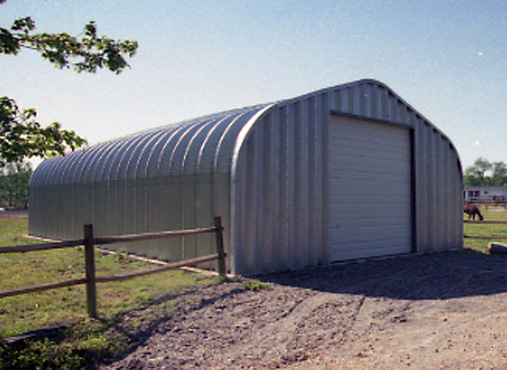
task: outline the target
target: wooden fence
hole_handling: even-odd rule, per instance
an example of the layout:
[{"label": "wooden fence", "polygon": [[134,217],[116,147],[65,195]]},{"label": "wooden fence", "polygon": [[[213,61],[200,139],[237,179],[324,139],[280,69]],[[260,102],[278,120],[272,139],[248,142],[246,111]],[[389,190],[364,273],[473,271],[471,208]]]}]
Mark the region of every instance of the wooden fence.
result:
[{"label": "wooden fence", "polygon": [[[188,230],[170,231],[130,235],[106,237],[94,237],[93,224],[84,225],[84,239],[41,244],[6,247],[0,248],[0,254],[7,253],[21,253],[79,246],[84,244],[85,269],[86,273],[84,278],[17,288],[5,290],[0,290],[0,298],[76,285],[86,284],[87,308],[90,317],[97,318],[97,310],[96,283],[120,281],[188,266],[192,266],[197,264],[214,260],[218,260],[218,275],[225,277],[226,271],[223,232],[221,217],[214,217],[215,227]],[[161,267],[109,276],[96,276],[94,255],[95,245],[103,245],[124,242],[159,239],[173,237],[178,237],[215,232],[217,253],[182,261],[167,264]]]},{"label": "wooden fence", "polygon": [[[488,240],[492,240],[496,239],[497,240],[503,240],[507,239],[507,235],[488,236],[480,235],[464,235],[464,238],[484,239]],[[482,224],[507,224],[507,221],[493,220],[480,221],[464,220],[465,223]]]}]

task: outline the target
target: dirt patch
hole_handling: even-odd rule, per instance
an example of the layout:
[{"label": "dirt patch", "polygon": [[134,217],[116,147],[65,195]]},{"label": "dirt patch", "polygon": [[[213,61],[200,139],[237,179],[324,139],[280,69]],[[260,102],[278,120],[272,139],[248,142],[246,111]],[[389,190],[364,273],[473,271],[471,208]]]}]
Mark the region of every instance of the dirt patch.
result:
[{"label": "dirt patch", "polygon": [[257,291],[245,289],[244,281],[239,280],[197,290],[176,299],[174,314],[164,317],[133,341],[123,357],[108,365],[102,365],[103,369],[186,369],[209,368],[221,369],[274,368],[314,369],[361,368],[387,369],[412,367],[419,369],[452,369],[507,368],[507,259],[471,253],[439,253],[435,254],[345,264],[290,273],[265,276],[258,279],[270,284],[268,289],[261,285]]}]

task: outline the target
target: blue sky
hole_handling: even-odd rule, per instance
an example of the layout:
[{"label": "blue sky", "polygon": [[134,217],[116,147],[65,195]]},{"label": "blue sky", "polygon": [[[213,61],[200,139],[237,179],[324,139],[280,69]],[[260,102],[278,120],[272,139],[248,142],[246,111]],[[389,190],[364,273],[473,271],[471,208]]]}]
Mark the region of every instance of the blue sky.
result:
[{"label": "blue sky", "polygon": [[33,52],[23,51],[17,57],[0,55],[0,94],[14,98],[22,108],[36,107],[40,123],[61,122],[65,128],[74,130],[91,144],[150,128],[224,110],[288,98],[323,88],[364,78],[373,78],[384,82],[446,134],[458,149],[465,168],[481,155],[491,161],[507,161],[507,31],[507,0],[379,1],[346,0],[338,1],[243,1],[239,0],[123,1],[72,1],[8,0],[0,9],[0,27],[8,27],[16,17],[32,16],[39,32],[67,32],[78,36],[88,21],[93,20],[98,24],[98,33],[117,39],[130,39],[139,41],[139,52],[130,62],[131,68],[118,76],[104,70],[92,75],[56,69]]}]

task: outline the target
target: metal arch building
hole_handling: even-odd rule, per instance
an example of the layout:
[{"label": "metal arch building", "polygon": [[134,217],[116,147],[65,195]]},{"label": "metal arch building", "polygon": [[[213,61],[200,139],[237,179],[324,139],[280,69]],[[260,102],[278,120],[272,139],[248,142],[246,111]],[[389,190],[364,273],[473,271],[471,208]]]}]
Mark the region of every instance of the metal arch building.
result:
[{"label": "metal arch building", "polygon": [[[273,103],[233,110],[146,131],[44,161],[34,172],[30,183],[29,234],[36,236],[57,239],[81,238],[83,224],[93,223],[96,235],[116,235],[210,226],[214,215],[222,215],[230,270],[239,274],[252,274],[294,269],[336,261],[386,255],[462,248],[462,202],[463,178],[458,153],[449,139],[387,86],[375,80],[361,80]],[[122,245],[132,253],[168,260],[185,259],[214,252],[214,238],[206,235]]]}]

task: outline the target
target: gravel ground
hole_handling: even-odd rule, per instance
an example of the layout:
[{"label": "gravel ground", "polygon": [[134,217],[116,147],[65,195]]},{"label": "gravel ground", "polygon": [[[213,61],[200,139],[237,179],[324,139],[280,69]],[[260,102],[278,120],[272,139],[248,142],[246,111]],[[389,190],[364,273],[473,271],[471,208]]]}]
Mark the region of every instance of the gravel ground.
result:
[{"label": "gravel ground", "polygon": [[[267,284],[256,290],[246,289],[245,279],[239,279],[190,292],[175,299],[175,311],[142,330],[142,335],[132,340],[127,351],[112,363],[102,365],[101,369],[269,369],[280,368],[303,369],[390,369],[403,368],[432,369],[492,369],[507,368],[507,259],[466,252],[448,252],[335,265],[328,267],[256,277]],[[143,316],[142,310],[131,314]]]}]

